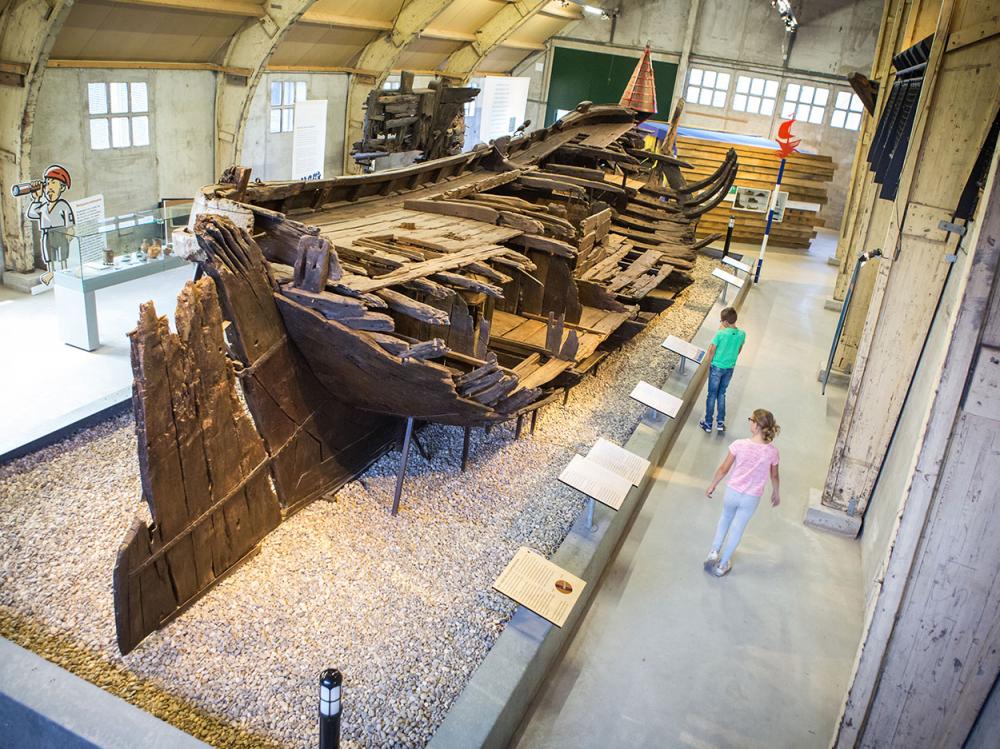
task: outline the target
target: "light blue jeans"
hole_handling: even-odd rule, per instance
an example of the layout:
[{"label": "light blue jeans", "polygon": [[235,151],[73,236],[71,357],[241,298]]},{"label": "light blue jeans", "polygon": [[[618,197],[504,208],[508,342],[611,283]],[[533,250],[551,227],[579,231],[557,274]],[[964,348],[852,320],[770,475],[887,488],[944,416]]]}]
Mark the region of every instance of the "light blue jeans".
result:
[{"label": "light blue jeans", "polygon": [[729,563],[731,557],[739,543],[747,524],[757,508],[761,497],[742,493],[727,487],[724,496],[723,509],[712,545],[712,550],[721,550],[725,538],[726,543],[720,561],[722,565]]},{"label": "light blue jeans", "polygon": [[722,368],[710,366],[707,391],[705,423],[711,426],[713,422],[713,416],[717,406],[717,423],[724,423],[726,416],[726,392],[735,368]]}]

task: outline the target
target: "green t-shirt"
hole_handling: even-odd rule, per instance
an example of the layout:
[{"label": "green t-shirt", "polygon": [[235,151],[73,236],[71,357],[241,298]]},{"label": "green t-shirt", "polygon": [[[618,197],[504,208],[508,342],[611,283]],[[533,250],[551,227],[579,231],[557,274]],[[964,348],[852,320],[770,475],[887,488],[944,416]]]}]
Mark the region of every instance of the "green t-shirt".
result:
[{"label": "green t-shirt", "polygon": [[710,365],[725,369],[734,368],[740,349],[746,338],[746,332],[735,327],[725,327],[719,329],[713,338],[711,343],[717,348]]}]

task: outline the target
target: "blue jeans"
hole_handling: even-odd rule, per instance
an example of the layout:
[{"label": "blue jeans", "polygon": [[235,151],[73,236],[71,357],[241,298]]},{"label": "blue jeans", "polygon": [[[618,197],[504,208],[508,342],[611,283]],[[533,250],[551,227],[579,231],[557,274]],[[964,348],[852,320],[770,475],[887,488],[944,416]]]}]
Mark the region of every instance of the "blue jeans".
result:
[{"label": "blue jeans", "polygon": [[[740,541],[747,524],[757,508],[761,497],[741,493],[727,486],[724,498],[723,509],[712,545],[712,549],[716,551],[722,550],[720,564],[724,565],[728,563]],[[722,548],[724,539],[726,541],[724,550]]]},{"label": "blue jeans", "polygon": [[713,412],[717,409],[717,423],[724,423],[726,415],[726,404],[725,397],[727,388],[734,372],[734,368],[722,368],[710,366],[708,382],[708,390],[706,402],[706,413],[704,421],[711,426],[713,422]]}]

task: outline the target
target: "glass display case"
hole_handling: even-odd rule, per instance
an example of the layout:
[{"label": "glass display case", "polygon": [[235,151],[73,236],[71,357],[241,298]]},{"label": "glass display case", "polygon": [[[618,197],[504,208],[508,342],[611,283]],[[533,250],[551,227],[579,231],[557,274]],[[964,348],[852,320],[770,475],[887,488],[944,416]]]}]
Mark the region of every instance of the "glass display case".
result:
[{"label": "glass display case", "polygon": [[173,256],[172,231],[187,225],[193,204],[191,200],[164,200],[160,208],[111,217],[103,217],[103,200],[90,208],[82,201],[75,206],[75,225],[63,228],[52,228],[45,230],[42,241],[48,245],[47,255],[52,261],[51,270],[58,276],[67,276],[79,280],[105,278],[111,282],[100,286],[109,285],[158,272],[182,264],[184,260]]},{"label": "glass display case", "polygon": [[172,235],[174,231],[187,225],[193,206],[192,200],[163,200],[160,208],[105,218],[102,196],[74,202],[72,226],[44,228],[42,235],[43,253],[52,274],[60,333],[66,344],[91,352],[100,346],[96,291],[125,283],[171,269],[193,264],[174,253]]}]

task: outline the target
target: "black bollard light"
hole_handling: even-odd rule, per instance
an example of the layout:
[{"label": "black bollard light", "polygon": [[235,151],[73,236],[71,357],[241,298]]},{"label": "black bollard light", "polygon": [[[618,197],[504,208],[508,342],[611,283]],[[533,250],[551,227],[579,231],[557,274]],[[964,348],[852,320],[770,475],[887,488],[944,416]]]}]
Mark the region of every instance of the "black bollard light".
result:
[{"label": "black bollard light", "polygon": [[320,730],[319,749],[339,749],[341,728],[341,701],[342,675],[340,671],[335,669],[327,669],[322,673],[320,683],[319,720]]},{"label": "black bollard light", "polygon": [[726,236],[722,256],[727,258],[729,254],[731,241],[734,229],[735,217],[731,214],[728,220]]}]

